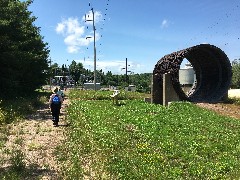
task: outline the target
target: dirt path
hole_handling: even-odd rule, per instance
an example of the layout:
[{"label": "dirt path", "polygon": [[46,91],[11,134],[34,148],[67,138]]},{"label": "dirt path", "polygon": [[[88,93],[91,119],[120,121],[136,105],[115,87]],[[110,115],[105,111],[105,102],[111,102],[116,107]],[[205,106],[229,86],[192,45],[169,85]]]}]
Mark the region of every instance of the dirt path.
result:
[{"label": "dirt path", "polygon": [[204,103],[197,103],[197,105],[203,108],[211,110],[215,112],[224,116],[232,117],[233,118],[240,119],[240,106],[235,104],[218,103],[214,104]]},{"label": "dirt path", "polygon": [[[65,121],[66,109],[68,102],[67,98],[63,103],[61,111],[59,126],[54,128],[51,118],[52,118],[50,110],[47,103],[42,107],[34,114],[28,116],[26,120],[17,123],[12,126],[10,130],[10,135],[6,144],[6,148],[10,150],[15,150],[19,149],[24,155],[24,161],[29,172],[29,179],[59,179],[59,167],[57,163],[55,149],[61,142],[64,138],[64,132],[67,126]],[[3,169],[7,169],[10,165],[5,162]]]}]

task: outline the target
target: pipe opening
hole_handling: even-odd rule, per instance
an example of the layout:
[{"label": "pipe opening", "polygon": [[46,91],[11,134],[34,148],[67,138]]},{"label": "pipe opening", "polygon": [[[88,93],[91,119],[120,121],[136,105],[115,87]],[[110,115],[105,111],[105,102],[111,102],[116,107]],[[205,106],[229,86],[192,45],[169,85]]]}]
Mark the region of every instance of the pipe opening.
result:
[{"label": "pipe opening", "polygon": [[[222,50],[215,46],[208,44],[201,44],[196,46],[195,46],[179,51],[173,53],[165,56],[158,61],[153,72],[154,75],[157,75],[158,79],[159,87],[160,91],[155,92],[161,92],[162,87],[162,78],[163,74],[167,73],[171,73],[171,78],[172,84],[181,101],[184,100],[195,102],[207,102],[211,103],[220,101],[226,94],[229,88],[231,81],[232,73],[231,69],[231,65],[227,56]],[[181,75],[180,70],[181,63],[188,61],[191,65],[193,71],[190,73],[194,73],[193,77],[186,77],[189,78],[193,78],[194,82],[187,92],[182,88],[182,79]],[[153,94],[153,98],[157,95]]]}]

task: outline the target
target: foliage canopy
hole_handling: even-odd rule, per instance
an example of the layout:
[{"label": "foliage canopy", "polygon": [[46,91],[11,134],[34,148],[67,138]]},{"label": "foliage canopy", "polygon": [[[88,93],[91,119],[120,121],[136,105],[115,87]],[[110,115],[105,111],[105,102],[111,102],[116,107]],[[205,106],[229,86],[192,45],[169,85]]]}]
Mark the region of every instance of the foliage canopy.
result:
[{"label": "foliage canopy", "polygon": [[22,2],[19,0],[0,0],[0,58],[1,62],[0,71],[0,82],[1,96],[23,95],[33,91],[37,88],[44,84],[47,74],[45,73],[48,68],[48,60],[49,51],[46,43],[43,42],[43,38],[40,34],[40,28],[35,26],[34,23],[37,17],[32,16],[32,12],[28,11],[28,6],[33,2],[29,0]]},{"label": "foliage canopy", "polygon": [[237,60],[235,59],[232,64],[232,70],[233,74],[232,79],[232,87],[235,88],[240,88],[240,59]]}]

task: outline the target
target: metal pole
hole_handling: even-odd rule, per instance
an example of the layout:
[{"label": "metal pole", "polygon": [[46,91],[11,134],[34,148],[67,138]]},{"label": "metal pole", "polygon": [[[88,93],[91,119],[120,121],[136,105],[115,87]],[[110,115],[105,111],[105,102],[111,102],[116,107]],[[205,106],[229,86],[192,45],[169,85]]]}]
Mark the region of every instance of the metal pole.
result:
[{"label": "metal pole", "polygon": [[94,38],[94,89],[96,92],[96,48],[95,37],[95,33],[96,29],[95,28],[94,13],[93,9],[92,7],[93,20],[93,24]]},{"label": "metal pole", "polygon": [[[51,87],[52,81],[51,72],[50,73],[50,92],[52,88]],[[51,71],[51,58],[50,60],[50,69],[49,67],[50,71]]]},{"label": "metal pole", "polygon": [[127,85],[128,84],[127,75],[127,71],[128,73],[127,68],[127,57],[126,59],[126,69],[125,67],[126,71],[126,78],[125,76],[126,80]]}]

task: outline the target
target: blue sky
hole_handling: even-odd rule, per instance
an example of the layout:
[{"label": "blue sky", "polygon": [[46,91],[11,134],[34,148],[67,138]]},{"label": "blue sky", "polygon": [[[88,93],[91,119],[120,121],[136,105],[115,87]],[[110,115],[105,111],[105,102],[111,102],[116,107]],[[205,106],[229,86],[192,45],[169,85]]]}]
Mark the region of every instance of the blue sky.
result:
[{"label": "blue sky", "polygon": [[50,57],[53,63],[64,64],[69,65],[73,60],[83,63],[85,68],[93,70],[93,51],[93,38],[85,38],[93,35],[92,21],[85,22],[85,17],[92,19],[91,8],[93,8],[95,15],[96,37],[97,70],[101,69],[106,72],[111,71],[115,74],[124,74],[124,70],[120,70],[125,66],[125,59],[128,59],[128,69],[134,73],[151,73],[157,61],[165,55],[180,50],[203,43],[208,43],[217,46],[225,52],[231,61],[240,58],[240,0],[137,0],[92,0],[88,1],[84,0],[35,0],[28,9],[38,18],[35,22],[36,26],[41,27],[41,35],[44,36],[44,41],[49,43]]}]

